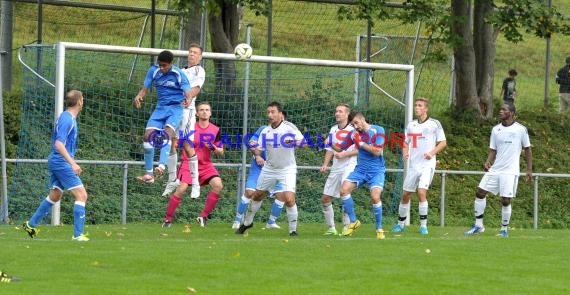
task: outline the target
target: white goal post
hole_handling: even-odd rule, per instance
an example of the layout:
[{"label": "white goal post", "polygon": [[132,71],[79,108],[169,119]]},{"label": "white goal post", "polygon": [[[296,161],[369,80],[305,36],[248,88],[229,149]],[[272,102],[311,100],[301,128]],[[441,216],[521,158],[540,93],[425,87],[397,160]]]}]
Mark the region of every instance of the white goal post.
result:
[{"label": "white goal post", "polygon": [[[405,88],[404,101],[400,102],[405,108],[405,118],[406,124],[413,119],[414,73],[414,65],[377,63],[316,59],[252,55],[254,56],[244,62],[255,62],[277,64],[288,64],[350,68],[359,69],[403,71],[407,73]],[[59,42],[56,46],[56,65],[55,88],[55,119],[64,111],[65,82],[65,67],[66,51],[71,50],[94,51],[103,52],[137,54],[144,55],[157,55],[165,49],[118,46],[67,42]],[[224,60],[240,62],[234,54],[226,53],[203,52],[203,59],[209,59]],[[52,221],[53,225],[60,225],[60,206],[59,201],[53,208]],[[182,57],[186,58],[189,53],[185,50],[169,50],[173,53],[175,57]],[[247,103],[244,108],[244,118],[247,118]],[[247,102],[247,91],[245,90],[243,100]],[[247,122],[245,122],[243,128],[246,135]],[[242,172],[242,179],[245,179],[245,169]]]}]

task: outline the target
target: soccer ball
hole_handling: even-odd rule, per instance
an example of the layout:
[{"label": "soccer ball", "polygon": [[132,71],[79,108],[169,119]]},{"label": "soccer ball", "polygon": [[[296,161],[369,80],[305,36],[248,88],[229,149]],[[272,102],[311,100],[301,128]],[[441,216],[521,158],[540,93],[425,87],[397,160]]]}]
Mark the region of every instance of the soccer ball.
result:
[{"label": "soccer ball", "polygon": [[238,60],[245,60],[251,58],[253,51],[250,45],[249,45],[245,43],[240,43],[242,44],[239,44],[235,47],[234,52],[235,55]]}]

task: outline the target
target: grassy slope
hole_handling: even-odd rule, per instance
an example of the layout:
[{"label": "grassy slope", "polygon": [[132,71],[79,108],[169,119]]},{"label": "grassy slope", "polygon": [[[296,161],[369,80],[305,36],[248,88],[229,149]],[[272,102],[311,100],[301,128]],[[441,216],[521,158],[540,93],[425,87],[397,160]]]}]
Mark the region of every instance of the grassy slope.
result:
[{"label": "grassy slope", "polygon": [[245,236],[235,235],[227,224],[212,224],[206,229],[192,227],[185,233],[183,224],[176,224],[166,231],[155,225],[102,225],[88,227],[92,241],[83,244],[70,241],[70,227],[44,227],[37,240],[30,240],[24,232],[11,226],[0,226],[0,241],[4,253],[11,253],[2,259],[2,267],[11,274],[22,278],[22,282],[0,286],[1,294],[190,294],[188,286],[200,294],[416,294],[503,294],[506,289],[511,294],[567,294],[570,290],[565,278],[569,268],[566,262],[570,257],[566,247],[569,237],[567,230],[524,230],[512,231],[509,239],[498,238],[492,230],[476,237],[463,237],[462,228],[432,228],[429,237],[421,237],[413,230],[400,235],[389,235],[385,241],[377,241],[371,225],[364,225],[350,238],[321,236],[322,225],[300,225],[300,236],[291,239],[283,230],[267,231],[254,226]]}]

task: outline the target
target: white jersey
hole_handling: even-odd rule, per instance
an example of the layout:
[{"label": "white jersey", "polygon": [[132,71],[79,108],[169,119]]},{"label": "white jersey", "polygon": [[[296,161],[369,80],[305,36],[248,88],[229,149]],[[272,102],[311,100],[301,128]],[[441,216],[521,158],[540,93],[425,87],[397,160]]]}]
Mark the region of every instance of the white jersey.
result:
[{"label": "white jersey", "polygon": [[258,140],[259,147],[266,150],[266,161],[263,169],[275,170],[292,169],[292,170],[296,169],[295,150],[293,143],[290,144],[286,143],[290,140],[300,140],[304,138],[303,135],[293,123],[287,121],[283,121],[275,128],[268,126],[263,129]]},{"label": "white jersey", "polygon": [[[333,126],[332,126],[329,132],[329,140],[332,136],[332,144],[330,141],[327,146],[331,146],[337,144],[337,143],[342,144],[344,139],[348,138],[348,134],[351,134],[354,129],[354,127],[349,124],[344,128],[339,128],[338,124]],[[357,161],[357,155],[352,156],[339,159],[333,156],[333,161],[331,168],[331,173],[340,172],[348,169],[352,171],[356,165]],[[345,150],[348,152],[354,150],[354,144]],[[337,152],[330,147],[327,147],[326,150],[333,152],[333,155]],[[342,135],[340,132],[338,137],[337,134],[340,131],[349,133]]]},{"label": "white jersey", "polygon": [[489,171],[490,172],[499,172],[503,174],[507,174],[518,175],[520,172],[520,157],[522,149],[525,148],[530,147],[530,139],[526,127],[515,121],[513,124],[507,127],[500,124],[493,127],[490,139],[490,148],[496,151],[496,156],[495,161]]},{"label": "white jersey", "polygon": [[[410,168],[431,168],[435,169],[436,165],[436,159],[435,155],[429,159],[425,159],[424,154],[434,149],[438,142],[445,141],[446,139],[441,123],[438,120],[428,117],[424,122],[420,123],[417,119],[410,122],[408,124],[405,131],[405,142],[409,149],[410,161]],[[416,134],[412,136],[411,134]]]},{"label": "white jersey", "polygon": [[[204,68],[200,65],[199,64],[188,68],[183,69],[183,71],[186,75],[190,84],[191,88],[198,87],[202,88],[203,85],[205,81],[205,78],[206,74]],[[195,109],[195,101],[196,97],[193,97],[191,103],[187,108]]]}]

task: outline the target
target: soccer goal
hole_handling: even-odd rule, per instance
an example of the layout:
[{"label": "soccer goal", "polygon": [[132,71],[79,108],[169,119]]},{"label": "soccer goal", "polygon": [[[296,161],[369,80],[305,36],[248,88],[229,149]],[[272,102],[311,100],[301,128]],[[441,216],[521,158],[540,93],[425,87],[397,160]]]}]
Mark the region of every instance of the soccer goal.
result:
[{"label": "soccer goal", "polygon": [[[86,105],[78,118],[80,132],[77,158],[84,171],[81,176],[89,194],[87,223],[161,222],[168,201],[160,197],[166,178],[151,184],[139,184],[134,177],[143,172],[142,152],[143,130],[156,102],[156,94],[152,93],[145,98],[142,109],[134,109],[132,102],[142,83],[153,56],[159,55],[162,49],[61,42],[54,46],[28,47],[20,50],[20,60],[23,66],[23,98],[20,139],[17,164],[13,167],[9,190],[8,206],[10,219],[20,221],[30,216],[40,200],[46,196],[48,179],[46,159],[50,151],[51,130],[55,119],[64,108],[63,98],[67,89],[83,90]],[[206,82],[197,101],[209,101],[212,105],[212,120],[231,141],[223,158],[213,158],[224,182],[222,197],[211,217],[215,221],[231,222],[235,212],[236,199],[242,190],[251,155],[239,138],[267,123],[265,112],[266,105],[272,101],[282,102],[288,114],[288,120],[296,124],[301,131],[311,137],[326,133],[335,122],[334,115],[335,106],[339,103],[353,104],[354,90],[354,70],[392,72],[391,81],[375,81],[386,85],[384,89],[393,93],[393,98],[372,90],[369,101],[352,107],[364,112],[369,122],[384,127],[389,134],[403,132],[406,123],[412,119],[414,66],[402,64],[388,64],[256,55],[254,47],[254,55],[246,61],[238,61],[233,54],[203,52],[203,63],[207,74]],[[323,222],[320,198],[326,176],[317,171],[323,161],[324,151],[318,148],[297,150],[298,178],[297,193],[300,222]],[[396,144],[386,146],[384,154],[388,170],[383,197],[385,208],[397,208],[401,192],[402,174],[401,148]],[[186,197],[177,214],[175,222],[190,221],[200,212],[208,188],[203,188],[201,200],[193,201]],[[357,212],[364,222],[373,220],[367,190],[359,190],[354,196],[357,203]],[[66,192],[59,212],[53,212],[52,223],[72,223],[72,204]],[[185,66],[187,51],[171,50],[180,61],[180,66]],[[256,218],[266,218],[267,209],[262,209]]]}]

